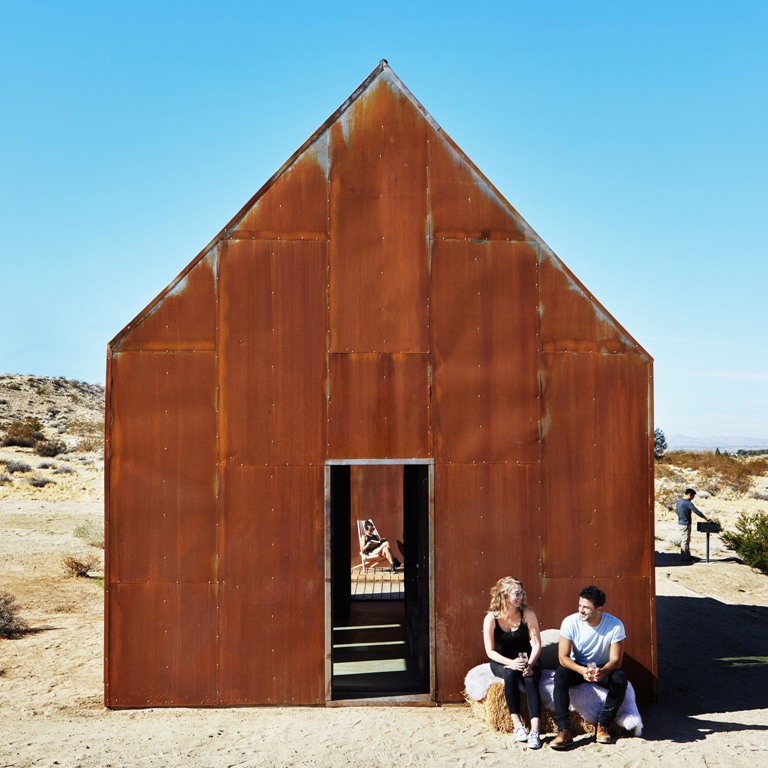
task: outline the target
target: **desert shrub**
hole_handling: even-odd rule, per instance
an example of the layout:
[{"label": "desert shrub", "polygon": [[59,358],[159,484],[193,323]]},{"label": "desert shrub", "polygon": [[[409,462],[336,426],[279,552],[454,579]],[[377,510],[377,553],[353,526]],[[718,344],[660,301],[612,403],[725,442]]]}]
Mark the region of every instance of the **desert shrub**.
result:
[{"label": "desert shrub", "polygon": [[768,501],[768,494],[760,492],[756,492],[752,494],[752,497],[758,500],[767,501]]},{"label": "desert shrub", "polygon": [[0,593],[0,637],[7,638],[12,638],[20,636],[29,629],[28,625],[19,615],[19,607],[14,597],[8,593]]},{"label": "desert shrub", "polygon": [[62,563],[66,571],[70,576],[75,577],[83,578],[87,577],[89,572],[99,567],[99,560],[93,556],[82,556],[70,554],[66,554],[62,556]]},{"label": "desert shrub", "polygon": [[12,478],[9,475],[5,474],[0,474],[0,485],[4,485],[8,484],[12,482]]},{"label": "desert shrub", "polygon": [[75,536],[83,540],[91,546],[104,549],[104,531],[103,522],[98,522],[90,520],[76,527],[74,532]]},{"label": "desert shrub", "polygon": [[72,474],[76,471],[73,468],[67,465],[56,468],[53,472],[53,474]]},{"label": "desert shrub", "polygon": [[768,513],[762,512],[749,513],[741,512],[735,524],[736,531],[724,531],[721,535],[722,540],[741,557],[746,564],[768,575]]},{"label": "desert shrub", "polygon": [[85,437],[78,441],[75,450],[82,452],[88,452],[99,451],[103,449],[103,439],[91,437]]},{"label": "desert shrub", "polygon": [[47,486],[48,484],[52,484],[56,483],[52,479],[38,476],[34,476],[28,480],[29,485],[36,488],[41,488]]},{"label": "desert shrub", "polygon": [[42,438],[42,424],[39,419],[32,417],[28,417],[21,419],[15,419],[7,429],[4,437],[1,444],[5,446],[33,447],[36,441]]},{"label": "desert shrub", "polygon": [[24,473],[31,471],[30,465],[25,462],[16,460],[7,460],[5,462],[6,470],[12,474],[17,472]]},{"label": "desert shrub", "polygon": [[665,460],[669,465],[692,469],[704,475],[704,483],[709,483],[711,487],[705,487],[713,496],[725,486],[738,495],[745,495],[751,487],[753,476],[763,475],[768,467],[768,461],[764,459],[751,459],[721,453],[676,451],[670,451],[665,456]]},{"label": "desert shrub", "polygon": [[41,461],[38,465],[37,469],[55,469],[57,465],[53,462],[49,461]]},{"label": "desert shrub", "polygon": [[712,496],[716,496],[722,488],[722,478],[716,474],[712,474],[704,477],[699,486],[699,490],[704,490]]},{"label": "desert shrub", "polygon": [[62,453],[66,453],[68,449],[66,443],[61,440],[41,440],[36,442],[34,449],[36,454],[40,456],[49,457],[57,456]]},{"label": "desert shrub", "polygon": [[662,486],[656,490],[655,500],[657,504],[669,510],[674,510],[677,499],[681,498],[684,490],[682,487],[668,486]]}]

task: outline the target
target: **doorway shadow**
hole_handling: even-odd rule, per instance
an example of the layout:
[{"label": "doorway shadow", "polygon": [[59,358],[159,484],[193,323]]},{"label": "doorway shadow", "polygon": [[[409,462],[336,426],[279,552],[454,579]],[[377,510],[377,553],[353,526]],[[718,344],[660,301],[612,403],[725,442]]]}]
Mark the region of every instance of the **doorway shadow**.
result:
[{"label": "doorway shadow", "polygon": [[768,732],[768,724],[749,725],[699,717],[703,715],[765,709],[768,699],[768,608],[761,606],[729,605],[711,598],[683,596],[657,596],[657,639],[659,659],[658,703],[641,707],[645,739],[688,743],[706,738],[709,733],[747,730]]},{"label": "doorway shadow", "polygon": [[347,620],[334,626],[332,655],[333,671],[332,685],[334,699],[354,699],[427,693],[429,689],[419,668],[418,659],[409,644],[405,604],[403,600],[360,600],[352,603]]}]

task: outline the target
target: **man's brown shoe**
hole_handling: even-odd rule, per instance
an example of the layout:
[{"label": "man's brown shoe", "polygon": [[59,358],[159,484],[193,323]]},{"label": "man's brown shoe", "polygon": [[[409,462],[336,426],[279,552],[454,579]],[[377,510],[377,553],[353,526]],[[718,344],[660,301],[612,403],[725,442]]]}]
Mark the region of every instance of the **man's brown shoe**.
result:
[{"label": "man's brown shoe", "polygon": [[602,744],[612,744],[614,740],[606,727],[600,724],[598,724],[596,728],[596,742]]},{"label": "man's brown shoe", "polygon": [[550,747],[557,750],[561,750],[569,748],[573,743],[573,738],[571,732],[567,729],[561,729],[556,736],[550,743]]}]

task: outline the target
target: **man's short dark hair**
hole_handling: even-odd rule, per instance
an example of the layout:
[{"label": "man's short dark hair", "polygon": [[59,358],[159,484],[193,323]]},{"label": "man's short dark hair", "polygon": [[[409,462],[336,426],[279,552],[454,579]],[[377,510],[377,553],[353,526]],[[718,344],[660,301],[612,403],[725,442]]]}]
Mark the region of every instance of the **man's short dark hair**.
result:
[{"label": "man's short dark hair", "polygon": [[694,496],[696,495],[696,491],[695,490],[691,488],[687,488],[684,495],[689,495]]},{"label": "man's short dark hair", "polygon": [[579,594],[579,597],[591,601],[595,607],[600,607],[604,605],[606,601],[606,596],[604,592],[594,585],[590,585],[582,590]]}]

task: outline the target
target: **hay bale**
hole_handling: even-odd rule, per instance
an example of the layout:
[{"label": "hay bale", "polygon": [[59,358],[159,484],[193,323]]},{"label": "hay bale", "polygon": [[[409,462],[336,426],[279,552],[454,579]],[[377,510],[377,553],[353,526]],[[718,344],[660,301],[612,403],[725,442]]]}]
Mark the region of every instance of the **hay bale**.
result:
[{"label": "hay bale", "polygon": [[[491,729],[503,733],[512,733],[514,729],[513,721],[507,709],[504,694],[503,683],[493,683],[489,688],[484,699],[476,701],[465,695],[473,715],[484,721]],[[576,712],[570,711],[570,728],[573,735],[592,734],[595,730],[595,724],[588,723]],[[540,729],[541,734],[557,733],[557,727],[550,711],[542,706]],[[525,692],[521,694],[520,716],[525,723],[529,724],[529,717]],[[609,729],[614,737],[628,733],[612,723]]]}]

